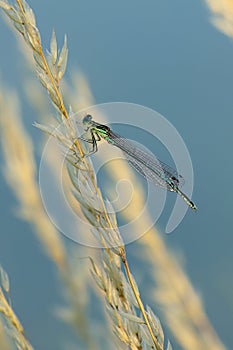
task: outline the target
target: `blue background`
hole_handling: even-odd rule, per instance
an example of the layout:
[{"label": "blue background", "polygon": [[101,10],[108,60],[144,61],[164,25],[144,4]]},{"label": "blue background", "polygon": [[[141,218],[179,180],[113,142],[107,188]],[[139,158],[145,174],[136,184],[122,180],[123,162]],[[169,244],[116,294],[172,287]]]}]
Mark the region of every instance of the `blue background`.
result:
[{"label": "blue background", "polygon": [[[66,77],[71,77],[72,68],[79,69],[85,74],[97,103],[116,101],[131,102],[147,106],[156,110],[167,118],[177,129],[185,140],[193,162],[195,177],[194,199],[199,208],[198,215],[188,215],[184,220],[175,234],[165,238],[169,247],[185,256],[185,267],[193,283],[203,299],[207,313],[222,340],[229,349],[233,348],[233,303],[232,292],[233,288],[232,269],[233,261],[232,246],[233,242],[231,214],[232,210],[232,177],[233,169],[232,156],[233,64],[233,41],[217,31],[209,22],[210,15],[203,1],[193,1],[177,0],[172,2],[149,0],[145,2],[133,0],[123,1],[77,1],[71,0],[60,2],[50,0],[46,2],[30,1],[30,5],[34,10],[44,46],[49,47],[51,32],[54,27],[61,47],[65,32],[68,38],[69,56]],[[53,307],[61,303],[58,279],[53,267],[42,251],[29,226],[15,217],[14,210],[16,206],[14,197],[1,176],[0,181],[1,228],[0,261],[10,276],[13,303],[32,343],[38,349],[63,349],[63,339],[68,338],[69,330],[60,322],[53,316]],[[16,39],[3,20],[0,18],[1,68],[1,81],[20,90],[23,81],[22,58],[16,44]],[[33,133],[31,123],[35,119],[30,114],[30,109],[24,106],[23,111],[26,128]],[[22,94],[22,105],[25,100]]]}]

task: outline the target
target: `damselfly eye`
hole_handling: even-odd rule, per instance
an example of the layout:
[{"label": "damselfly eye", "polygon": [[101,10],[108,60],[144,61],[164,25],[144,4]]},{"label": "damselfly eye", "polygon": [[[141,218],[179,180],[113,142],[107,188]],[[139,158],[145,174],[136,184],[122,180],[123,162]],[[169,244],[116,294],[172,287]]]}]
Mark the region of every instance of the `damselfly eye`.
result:
[{"label": "damselfly eye", "polygon": [[174,176],[171,177],[172,180],[177,182],[178,184],[179,182],[179,180]]},{"label": "damselfly eye", "polygon": [[89,114],[87,114],[83,119],[83,121],[82,121],[84,125],[88,124],[88,122],[89,124],[92,119],[92,116]]}]

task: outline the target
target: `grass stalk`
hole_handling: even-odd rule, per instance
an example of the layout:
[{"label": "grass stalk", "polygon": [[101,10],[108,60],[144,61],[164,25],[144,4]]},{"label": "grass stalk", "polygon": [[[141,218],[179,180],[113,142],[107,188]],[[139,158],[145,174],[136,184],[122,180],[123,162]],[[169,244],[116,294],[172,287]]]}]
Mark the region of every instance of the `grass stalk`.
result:
[{"label": "grass stalk", "polygon": [[[65,71],[67,55],[67,50],[65,42],[59,58],[57,61],[57,54],[54,49],[56,40],[54,34],[51,43],[51,57],[50,62],[46,59],[42,49],[39,31],[36,25],[35,17],[32,10],[25,1],[16,0],[17,6],[12,6],[6,1],[0,5],[8,16],[16,28],[23,36],[28,46],[32,51],[35,62],[36,71],[42,84],[46,89],[54,105],[60,112],[62,118],[65,117],[66,134],[64,134],[64,139],[67,138],[67,142],[72,144],[71,150],[75,152],[76,162],[69,162],[70,171],[70,175],[74,182],[77,176],[78,168],[73,165],[80,163],[84,169],[83,174],[83,183],[77,184],[75,188],[77,192],[76,197],[80,202],[83,212],[88,220],[93,226],[98,234],[99,239],[103,246],[107,247],[105,257],[111,258],[112,266],[106,258],[102,269],[102,273],[98,278],[105,283],[104,289],[108,293],[109,305],[111,309],[113,320],[118,320],[118,324],[115,328],[117,334],[119,338],[133,349],[142,349],[143,335],[141,325],[145,324],[151,338],[146,340],[152,350],[155,346],[158,350],[164,349],[164,343],[160,346],[157,340],[157,330],[153,329],[151,320],[155,316],[150,312],[150,321],[145,310],[135,283],[133,280],[127,261],[122,239],[116,225],[115,215],[109,216],[103,200],[102,195],[96,183],[94,173],[90,161],[83,157],[82,147],[79,141],[74,137],[75,131],[71,125],[69,115],[65,107],[59,87],[60,81]],[[125,284],[125,289],[129,288],[134,296],[136,301],[137,308],[143,315],[144,320],[137,316],[136,310],[124,291],[123,284]],[[83,187],[89,184],[88,183],[92,184],[94,189],[89,198],[87,194],[84,204],[82,195]],[[126,274],[128,278],[128,282],[125,281],[116,258],[120,256],[125,267]],[[97,203],[101,203],[101,211],[97,211],[92,207],[91,202],[94,195]],[[106,275],[106,273],[110,273],[113,268],[116,275]],[[115,289],[108,290],[109,287]],[[160,334],[163,330],[159,329]],[[45,130],[46,126],[41,128]],[[105,281],[102,279],[105,275]],[[54,137],[58,137],[55,133]],[[99,271],[96,267],[95,271]]]}]

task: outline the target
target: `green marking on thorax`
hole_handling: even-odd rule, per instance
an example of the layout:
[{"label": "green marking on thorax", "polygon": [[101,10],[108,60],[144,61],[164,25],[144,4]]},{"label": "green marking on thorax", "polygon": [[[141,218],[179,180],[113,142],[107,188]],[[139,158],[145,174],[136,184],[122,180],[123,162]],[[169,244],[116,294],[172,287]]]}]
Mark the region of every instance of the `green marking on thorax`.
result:
[{"label": "green marking on thorax", "polygon": [[109,130],[105,130],[100,127],[94,127],[93,130],[95,132],[102,138],[108,142],[112,143],[111,142],[111,139],[108,134],[109,132]]}]

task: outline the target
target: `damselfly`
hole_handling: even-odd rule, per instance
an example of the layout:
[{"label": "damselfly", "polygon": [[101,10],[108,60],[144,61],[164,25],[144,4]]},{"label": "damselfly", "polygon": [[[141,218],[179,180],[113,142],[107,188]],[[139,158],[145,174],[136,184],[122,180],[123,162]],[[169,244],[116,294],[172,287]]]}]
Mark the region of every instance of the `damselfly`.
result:
[{"label": "damselfly", "polygon": [[197,208],[193,202],[179,189],[184,184],[184,180],[182,176],[178,174],[176,170],[172,169],[171,167],[160,161],[156,157],[136,146],[130,141],[114,132],[107,126],[96,122],[92,120],[92,116],[88,114],[83,119],[83,124],[86,130],[89,134],[90,138],[80,138],[92,144],[93,148],[87,155],[97,152],[98,148],[96,143],[102,139],[122,150],[129,164],[144,177],[152,182],[156,185],[160,186],[170,191],[175,192],[180,195],[190,208],[196,210]]}]

